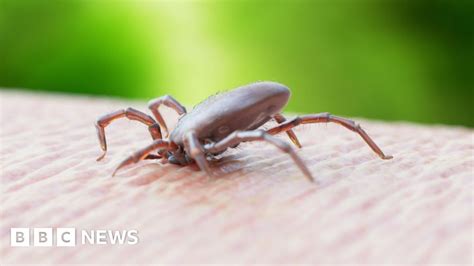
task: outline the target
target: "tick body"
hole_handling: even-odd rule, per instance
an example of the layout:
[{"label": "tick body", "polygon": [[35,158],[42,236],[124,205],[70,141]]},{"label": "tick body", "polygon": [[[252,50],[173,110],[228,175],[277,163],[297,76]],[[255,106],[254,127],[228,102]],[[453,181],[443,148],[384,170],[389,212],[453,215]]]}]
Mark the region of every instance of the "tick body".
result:
[{"label": "tick body", "polygon": [[240,87],[228,92],[222,93],[207,99],[195,107],[192,111],[181,118],[170,136],[170,140],[178,144],[183,144],[187,132],[195,131],[196,137],[200,140],[205,140],[213,142],[218,142],[233,132],[238,131],[254,130],[270,120],[273,116],[281,111],[288,101],[290,94],[289,89],[277,83],[266,82],[262,82]]},{"label": "tick body", "polygon": [[[105,127],[116,119],[125,117],[132,120],[136,120],[148,126],[153,142],[146,147],[134,153],[121,163],[114,172],[125,166],[135,163],[143,159],[155,159],[166,158],[168,162],[181,165],[187,165],[195,162],[201,170],[206,171],[208,175],[212,176],[212,170],[209,166],[207,159],[237,145],[242,142],[251,141],[265,141],[275,146],[289,155],[304,174],[310,181],[314,181],[312,174],[302,160],[288,143],[272,135],[285,132],[293,143],[300,149],[301,145],[292,129],[301,124],[335,122],[359,134],[372,150],[383,159],[392,159],[391,155],[387,157],[361,127],[350,120],[325,113],[301,116],[288,120],[281,114],[291,95],[290,90],[284,85],[273,82],[258,82],[210,97],[194,107],[191,112],[187,113],[185,108],[170,96],[165,96],[149,101],[149,107],[155,118],[135,109],[130,108],[110,113],[99,118],[96,123],[99,140],[103,153],[97,160],[103,159],[107,150],[105,135]],[[165,105],[173,109],[181,115],[175,129],[171,131],[168,140],[163,139],[162,130],[168,135],[167,126],[158,109],[160,105]],[[259,128],[273,118],[279,124],[265,131]]]}]

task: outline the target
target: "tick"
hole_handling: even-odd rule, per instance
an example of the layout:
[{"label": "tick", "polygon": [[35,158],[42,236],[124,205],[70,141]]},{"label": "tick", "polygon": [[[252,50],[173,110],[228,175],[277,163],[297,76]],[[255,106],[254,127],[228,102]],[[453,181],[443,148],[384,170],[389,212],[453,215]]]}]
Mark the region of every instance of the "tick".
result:
[{"label": "tick", "polygon": [[[321,123],[333,122],[359,134],[372,150],[382,159],[391,159],[393,156],[386,156],[382,151],[361,127],[351,120],[326,113],[303,115],[288,120],[280,113],[288,101],[291,94],[290,89],[281,84],[273,82],[258,82],[234,89],[208,98],[193,108],[192,112],[186,112],[185,108],[173,98],[167,95],[150,101],[148,106],[154,117],[132,108],[119,110],[100,117],[95,124],[101,148],[104,152],[96,161],[100,160],[106,155],[107,149],[105,133],[105,127],[115,120],[121,118],[139,121],[147,126],[153,140],[151,144],[137,151],[120,163],[113,173],[113,176],[120,169],[144,159],[157,159],[166,158],[168,162],[184,166],[195,162],[199,168],[211,176],[213,171],[208,164],[208,158],[221,154],[229,148],[234,148],[242,142],[255,141],[266,141],[290,156],[293,161],[310,181],[314,181],[312,174],[302,160],[288,143],[273,136],[285,132],[294,145],[301,149],[301,145],[292,128],[302,124]],[[169,132],[165,122],[158,109],[162,104],[173,109],[180,115],[176,128]],[[278,124],[270,129],[264,130],[259,128],[273,118]],[[162,129],[165,134],[165,140],[162,134]]]}]

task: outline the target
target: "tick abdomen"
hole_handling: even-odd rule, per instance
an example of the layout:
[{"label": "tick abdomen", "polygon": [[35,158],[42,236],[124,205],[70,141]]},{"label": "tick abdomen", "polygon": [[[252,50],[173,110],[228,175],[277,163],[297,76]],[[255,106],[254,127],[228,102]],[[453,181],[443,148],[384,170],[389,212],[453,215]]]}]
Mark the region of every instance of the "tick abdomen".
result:
[{"label": "tick abdomen", "polygon": [[290,90],[285,86],[281,84],[273,82],[258,82],[213,96],[198,104],[192,111],[181,118],[170,137],[174,141],[179,144],[182,142],[185,132],[194,131],[200,140],[206,140],[219,141],[231,133],[238,130],[252,130],[257,128],[266,123],[275,114],[281,111],[285,106],[290,96]]}]

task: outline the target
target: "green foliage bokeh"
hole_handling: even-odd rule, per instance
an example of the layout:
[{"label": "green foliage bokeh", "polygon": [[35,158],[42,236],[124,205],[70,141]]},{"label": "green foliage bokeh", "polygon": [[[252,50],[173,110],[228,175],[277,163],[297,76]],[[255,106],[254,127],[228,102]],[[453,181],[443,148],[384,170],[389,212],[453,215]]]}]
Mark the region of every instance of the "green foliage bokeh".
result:
[{"label": "green foliage bokeh", "polygon": [[406,120],[418,122],[456,124],[474,126],[474,122],[471,105],[473,101],[474,37],[473,5],[467,1],[232,1],[30,1],[0,0],[0,87],[92,94],[147,99],[169,93],[185,104],[193,105],[213,93],[260,80],[272,80],[286,84],[292,89],[293,95],[286,111],[313,113],[327,111],[337,114],[391,120]]}]

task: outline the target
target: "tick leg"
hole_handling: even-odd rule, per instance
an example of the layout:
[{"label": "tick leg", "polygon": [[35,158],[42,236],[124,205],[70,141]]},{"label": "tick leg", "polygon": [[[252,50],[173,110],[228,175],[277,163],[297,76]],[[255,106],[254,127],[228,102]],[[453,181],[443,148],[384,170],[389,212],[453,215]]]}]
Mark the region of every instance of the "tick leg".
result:
[{"label": "tick leg", "polygon": [[161,155],[157,154],[149,154],[143,159],[146,160],[154,160],[163,158]]},{"label": "tick leg", "polygon": [[350,130],[355,132],[360,135],[363,139],[376,154],[382,159],[391,159],[394,157],[385,155],[382,151],[363,129],[357,124],[353,121],[348,119],[332,115],[328,113],[320,113],[322,114],[306,115],[300,116],[293,119],[287,121],[273,128],[267,130],[266,132],[272,135],[287,131],[301,124],[322,123],[328,123],[330,122],[339,124]]},{"label": "tick leg", "polygon": [[300,157],[297,155],[289,144],[277,138],[276,138],[262,130],[258,130],[254,131],[238,131],[234,132],[222,140],[216,143],[211,143],[204,146],[206,152],[213,153],[217,153],[242,142],[251,141],[264,141],[268,142],[272,144],[282,151],[290,155],[294,162],[311,182],[315,182],[315,181],[310,172]]},{"label": "tick leg", "polygon": [[[291,130],[286,131],[286,133],[292,142],[299,148],[301,148],[302,147],[300,143],[293,130],[289,129]],[[280,124],[286,121],[287,119],[281,114],[275,114],[273,117],[277,122],[278,123]]]},{"label": "tick leg", "polygon": [[201,170],[206,172],[209,176],[213,176],[212,172],[209,167],[208,162],[205,155],[203,146],[200,143],[194,132],[190,132],[186,135],[184,143],[185,149],[185,150],[190,157],[196,161],[196,163]]},{"label": "tick leg", "polygon": [[97,161],[101,160],[106,154],[107,150],[107,146],[105,134],[105,127],[109,125],[113,121],[120,118],[127,118],[131,120],[135,120],[140,122],[148,126],[149,131],[153,139],[161,139],[162,137],[161,131],[159,126],[152,117],[142,112],[132,108],[125,109],[127,110],[122,109],[105,115],[99,118],[95,124],[100,144],[101,149],[103,150],[103,154],[97,158]]},{"label": "tick leg", "polygon": [[178,149],[177,145],[171,142],[163,140],[155,140],[153,143],[140,150],[139,150],[128,157],[118,165],[118,166],[114,171],[112,175],[113,176],[116,174],[118,170],[128,165],[133,164],[145,159],[151,159],[155,156],[153,155],[149,154],[155,150],[160,149],[171,151]]},{"label": "tick leg", "polygon": [[179,115],[185,114],[186,110],[184,106],[183,106],[177,101],[172,97],[168,95],[167,95],[151,100],[148,104],[148,108],[150,109],[157,121],[165,132],[165,136],[167,137],[169,133],[167,126],[163,118],[158,109],[160,105],[164,104],[166,106],[171,108],[176,111]]}]

